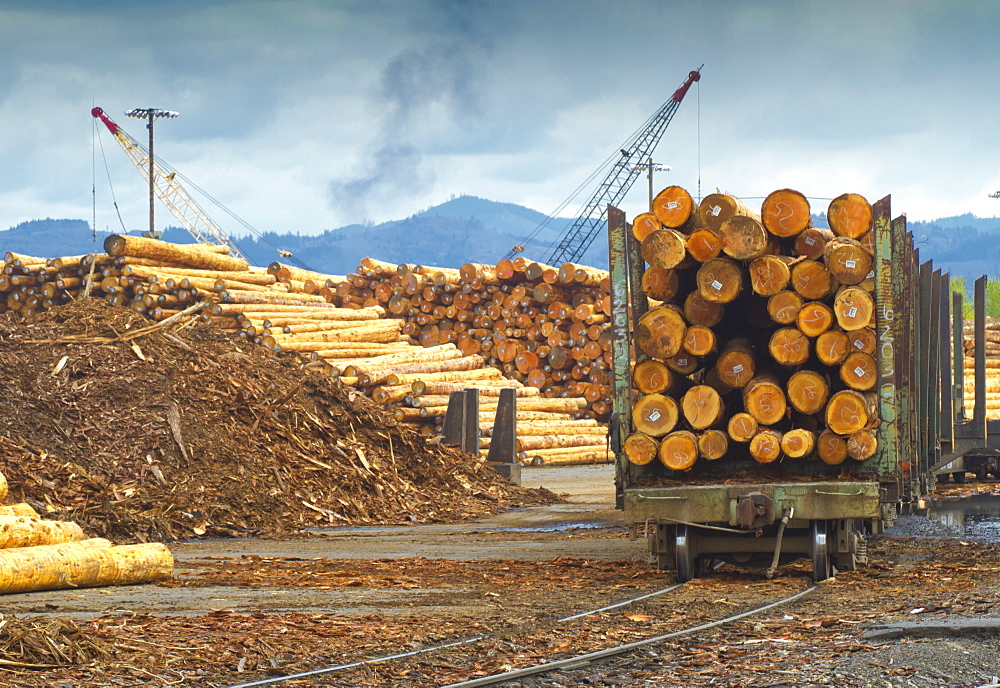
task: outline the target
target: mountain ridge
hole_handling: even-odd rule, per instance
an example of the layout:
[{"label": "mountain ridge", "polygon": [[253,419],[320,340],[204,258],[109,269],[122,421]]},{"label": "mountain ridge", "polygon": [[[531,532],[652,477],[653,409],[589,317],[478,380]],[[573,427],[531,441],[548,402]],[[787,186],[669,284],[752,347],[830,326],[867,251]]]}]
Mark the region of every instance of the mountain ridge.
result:
[{"label": "mountain ridge", "polygon": [[[462,194],[405,218],[376,224],[352,224],[311,235],[292,233],[265,232],[257,236],[233,235],[233,241],[253,264],[264,266],[281,259],[278,250],[291,252],[294,258],[317,271],[329,274],[346,274],[355,270],[362,258],[368,256],[389,262],[456,268],[467,261],[492,264],[506,256],[516,244],[525,244],[524,256],[541,261],[573,220],[559,217],[546,222],[546,215],[524,206]],[[966,213],[936,220],[907,222],[923,258],[933,258],[937,267],[953,275],[974,279],[981,275],[1000,275],[1000,217],[982,218]],[[0,232],[0,250],[49,258],[101,251],[108,232],[94,232],[86,220],[46,218],[26,221]],[[598,237],[578,263],[607,268],[607,244]],[[193,238],[182,228],[166,227],[162,239],[178,243],[193,243]],[[816,215],[818,224],[826,218]]]}]

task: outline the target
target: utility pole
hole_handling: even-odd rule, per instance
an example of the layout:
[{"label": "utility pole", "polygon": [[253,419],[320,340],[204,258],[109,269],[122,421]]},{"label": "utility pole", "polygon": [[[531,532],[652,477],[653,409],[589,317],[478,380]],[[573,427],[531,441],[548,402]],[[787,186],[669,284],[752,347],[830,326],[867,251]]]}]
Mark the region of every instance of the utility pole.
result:
[{"label": "utility pole", "polygon": [[649,210],[652,211],[654,195],[653,188],[653,175],[654,171],[668,171],[673,170],[671,166],[658,163],[654,163],[650,156],[645,163],[632,167],[633,171],[647,171],[648,187]]},{"label": "utility pole", "polygon": [[127,116],[147,120],[147,128],[149,133],[148,140],[149,168],[148,172],[149,188],[149,238],[155,238],[154,209],[154,187],[155,183],[154,162],[154,119],[159,118],[176,118],[180,113],[154,108],[137,108],[124,112]]}]

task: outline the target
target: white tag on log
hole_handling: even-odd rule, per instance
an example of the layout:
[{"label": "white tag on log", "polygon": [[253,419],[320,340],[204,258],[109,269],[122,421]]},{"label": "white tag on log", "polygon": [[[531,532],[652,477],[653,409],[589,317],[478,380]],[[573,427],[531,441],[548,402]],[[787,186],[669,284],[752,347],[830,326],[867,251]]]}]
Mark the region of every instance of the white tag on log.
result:
[{"label": "white tag on log", "polygon": [[811,237],[808,237],[803,240],[806,245],[812,246],[816,243],[815,239]]},{"label": "white tag on log", "polygon": [[672,210],[676,209],[680,207],[679,203],[675,201],[668,202],[666,207],[671,210]]},{"label": "white tag on log", "polygon": [[855,367],[854,371],[858,377],[863,377],[866,375],[866,371],[859,367]]},{"label": "white tag on log", "polygon": [[863,343],[860,339],[858,340],[854,340],[853,344],[854,344],[855,348],[860,349],[858,350],[863,349],[864,344]]},{"label": "white tag on log", "polygon": [[647,420],[654,422],[658,420],[661,416],[660,412],[656,410],[653,410],[647,414]]},{"label": "white tag on log", "polygon": [[852,307],[848,310],[847,315],[849,318],[853,318],[857,316],[857,309],[856,307]]},{"label": "white tag on log", "polygon": [[846,260],[844,264],[846,268],[851,269],[855,269],[857,265],[856,261],[854,260]]},{"label": "white tag on log", "polygon": [[867,274],[865,279],[870,279],[874,277],[875,275],[874,270],[872,270]]},{"label": "white tag on log", "polygon": [[688,359],[684,358],[682,359],[677,359],[676,361],[677,365],[682,366],[682,367],[687,366],[688,362]]},{"label": "white tag on log", "polygon": [[743,372],[744,368],[742,364],[738,364],[732,368],[733,373],[736,374]]},{"label": "white tag on log", "polygon": [[721,206],[713,206],[710,211],[713,216],[718,217],[720,214],[722,209]]},{"label": "white tag on log", "polygon": [[711,285],[716,291],[720,291],[722,289],[723,285],[722,283],[717,280],[713,280],[711,284]]}]

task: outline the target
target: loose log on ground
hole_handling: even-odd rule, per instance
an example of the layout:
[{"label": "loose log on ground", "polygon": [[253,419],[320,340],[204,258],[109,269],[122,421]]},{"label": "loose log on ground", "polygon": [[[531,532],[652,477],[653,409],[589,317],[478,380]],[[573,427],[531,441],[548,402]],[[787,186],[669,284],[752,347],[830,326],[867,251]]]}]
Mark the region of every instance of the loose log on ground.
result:
[{"label": "loose log on ground", "polygon": [[691,468],[697,461],[699,453],[697,436],[693,432],[681,430],[669,434],[662,439],[659,446],[658,455],[659,459],[663,465],[672,470],[685,471]]},{"label": "loose log on ground", "polygon": [[678,404],[672,397],[656,393],[643,396],[633,405],[632,416],[633,427],[638,431],[654,437],[661,437],[672,431],[676,427],[679,416]]},{"label": "loose log on ground", "polygon": [[752,457],[757,461],[761,463],[772,463],[781,457],[781,441],[783,436],[781,432],[773,429],[762,429],[752,438],[749,444],[749,451]]},{"label": "loose log on ground", "polygon": [[789,404],[797,411],[808,415],[818,413],[825,405],[829,396],[829,385],[825,376],[817,372],[808,370],[801,370],[792,375],[786,383],[786,392]]},{"label": "loose log on ground", "polygon": [[858,287],[848,287],[840,290],[835,299],[833,309],[837,322],[843,330],[848,332],[868,327],[874,317],[875,307],[874,300],[871,294],[867,291]]}]

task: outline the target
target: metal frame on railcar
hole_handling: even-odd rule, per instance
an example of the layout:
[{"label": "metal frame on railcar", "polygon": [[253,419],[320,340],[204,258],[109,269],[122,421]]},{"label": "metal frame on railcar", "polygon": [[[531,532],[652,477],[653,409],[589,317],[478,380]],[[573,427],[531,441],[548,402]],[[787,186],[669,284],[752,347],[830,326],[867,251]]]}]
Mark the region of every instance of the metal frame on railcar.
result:
[{"label": "metal frame on railcar", "polygon": [[934,366],[940,352],[932,315],[940,315],[939,301],[919,298],[916,276],[923,273],[903,216],[892,220],[888,196],[874,204],[877,352],[880,423],[877,429],[878,452],[871,458],[848,467],[806,461],[777,479],[763,477],[754,460],[721,459],[682,475],[658,465],[637,466],[628,461],[621,444],[632,430],[632,398],[631,371],[636,351],[630,338],[640,315],[646,311],[646,298],[640,286],[644,263],[623,211],[609,206],[609,232],[614,370],[614,411],[611,434],[616,457],[616,501],[633,533],[643,530],[648,540],[651,561],[660,569],[675,568],[681,582],[697,576],[716,558],[742,563],[771,563],[771,571],[781,561],[811,556],[815,580],[827,579],[836,570],[850,570],[867,563],[866,534],[881,531],[894,521],[899,503],[927,493],[933,486],[932,460],[939,454],[940,405],[930,402],[939,394]]}]

